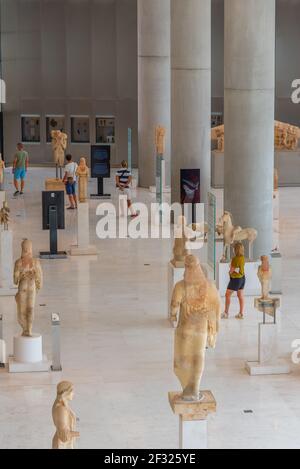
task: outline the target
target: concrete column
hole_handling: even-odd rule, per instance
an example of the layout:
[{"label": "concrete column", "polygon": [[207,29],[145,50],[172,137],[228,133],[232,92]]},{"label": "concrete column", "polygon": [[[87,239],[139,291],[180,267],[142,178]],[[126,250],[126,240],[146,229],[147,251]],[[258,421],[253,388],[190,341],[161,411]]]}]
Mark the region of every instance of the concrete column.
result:
[{"label": "concrete column", "polygon": [[210,140],[211,118],[211,0],[172,0],[171,5],[171,63],[172,83],[171,102],[172,124],[172,202],[180,202],[180,169],[201,169],[201,196],[204,203],[207,199],[207,193],[210,187]]},{"label": "concrete column", "polygon": [[254,256],[269,255],[272,249],[272,208],[274,157],[274,112],[275,90],[275,0],[225,0],[225,177],[224,208],[232,213],[235,225],[258,229],[258,238],[254,246]]},{"label": "concrete column", "polygon": [[155,185],[156,165],[155,131],[156,125],[161,125],[167,128],[166,147],[166,183],[170,185],[170,148],[171,144],[170,119],[170,0],[138,0],[138,121],[139,143],[139,183],[141,187],[148,187]]}]

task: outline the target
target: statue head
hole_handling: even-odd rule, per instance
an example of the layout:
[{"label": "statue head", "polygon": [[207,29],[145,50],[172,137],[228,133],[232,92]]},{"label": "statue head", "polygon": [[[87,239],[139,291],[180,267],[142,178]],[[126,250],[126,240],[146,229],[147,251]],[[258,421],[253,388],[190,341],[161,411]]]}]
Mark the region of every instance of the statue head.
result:
[{"label": "statue head", "polygon": [[67,401],[72,401],[74,396],[74,387],[73,383],[66,381],[62,381],[64,382],[60,382],[57,386],[57,398],[59,401],[63,401],[64,403]]},{"label": "statue head", "polygon": [[81,169],[85,169],[87,166],[86,162],[86,158],[85,157],[81,157],[79,163],[79,165]]},{"label": "statue head", "polygon": [[199,284],[199,286],[206,286],[207,284],[207,280],[205,275],[203,271],[199,260],[196,256],[192,255],[188,255],[185,259],[185,266],[184,281],[188,284]]},{"label": "statue head", "polygon": [[26,239],[24,239],[21,245],[22,252],[21,256],[22,258],[30,256],[32,256],[32,242],[30,240]]}]

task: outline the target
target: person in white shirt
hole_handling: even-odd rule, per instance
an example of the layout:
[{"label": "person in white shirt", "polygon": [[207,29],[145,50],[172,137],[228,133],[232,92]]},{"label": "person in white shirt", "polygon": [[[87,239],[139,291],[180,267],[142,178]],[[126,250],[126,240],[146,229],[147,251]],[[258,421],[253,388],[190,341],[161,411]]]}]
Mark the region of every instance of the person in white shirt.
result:
[{"label": "person in white shirt", "polygon": [[67,156],[66,154],[66,159],[67,163],[65,167],[65,172],[63,181],[66,185],[66,191],[69,198],[70,205],[67,210],[73,210],[77,208],[76,184],[76,172],[78,167],[77,163],[73,162],[72,159],[72,155],[68,154]]}]

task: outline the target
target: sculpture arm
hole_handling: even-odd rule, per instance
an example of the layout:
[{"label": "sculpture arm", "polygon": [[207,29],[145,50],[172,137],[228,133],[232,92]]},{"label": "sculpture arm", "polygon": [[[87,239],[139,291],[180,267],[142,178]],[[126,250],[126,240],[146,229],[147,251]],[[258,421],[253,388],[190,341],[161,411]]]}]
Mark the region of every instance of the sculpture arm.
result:
[{"label": "sculpture arm", "polygon": [[37,290],[39,290],[42,288],[43,284],[43,274],[41,266],[40,261],[36,259],[35,261],[36,265],[36,276],[35,281]]},{"label": "sculpture arm", "polygon": [[178,318],[178,314],[179,310],[182,300],[182,292],[181,283],[179,283],[175,285],[172,296],[171,303],[171,321],[176,322]]},{"label": "sculpture arm", "polygon": [[17,285],[19,284],[20,276],[19,260],[15,262],[14,273],[14,284]]}]

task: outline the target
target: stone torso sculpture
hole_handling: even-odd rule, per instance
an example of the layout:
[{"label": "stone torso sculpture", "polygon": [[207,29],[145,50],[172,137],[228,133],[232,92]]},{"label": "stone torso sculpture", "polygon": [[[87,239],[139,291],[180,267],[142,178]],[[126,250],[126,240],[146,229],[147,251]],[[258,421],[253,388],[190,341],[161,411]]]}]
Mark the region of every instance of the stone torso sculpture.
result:
[{"label": "stone torso sculpture", "polygon": [[87,202],[88,196],[88,187],[89,169],[86,164],[86,159],[81,157],[80,161],[76,174],[79,179],[78,185],[79,191],[79,199],[80,203],[84,203]]},{"label": "stone torso sculpture", "polygon": [[16,261],[14,271],[14,282],[18,287],[18,292],[15,298],[16,298],[18,317],[18,321],[23,331],[22,336],[32,337],[32,329],[34,317],[34,310],[36,298],[36,294],[42,287],[42,271],[40,263],[38,259],[34,259],[32,253],[32,243],[28,240],[24,240],[22,244],[22,253],[21,258]]},{"label": "stone torso sculpture", "polygon": [[3,226],[4,231],[6,231],[8,230],[9,218],[10,209],[9,208],[6,201],[4,203],[3,201],[3,206],[1,210],[0,211],[0,224],[2,228]]},{"label": "stone torso sculpture", "polygon": [[221,302],[219,294],[215,286],[207,280],[203,272],[197,257],[193,256],[187,256],[185,262],[185,271],[184,280],[176,284],[173,293],[171,305],[171,320],[176,323],[179,310],[179,316],[178,325],[175,334],[175,342],[174,371],[181,384],[183,390],[182,399],[186,401],[197,401],[201,400],[200,388],[205,362],[205,353],[207,345],[214,348],[216,343],[216,338],[218,333],[221,314]]},{"label": "stone torso sculpture", "polygon": [[270,299],[269,293],[270,291],[270,284],[272,277],[272,269],[271,269],[268,256],[262,256],[261,259],[262,263],[260,267],[258,269],[258,277],[260,281],[262,288],[262,295],[261,299],[266,300]]},{"label": "stone torso sculpture", "polygon": [[158,126],[156,129],[156,135],[155,139],[156,143],[156,151],[157,155],[164,155],[165,153],[165,145],[166,131],[165,127],[161,126]]},{"label": "stone torso sculpture", "polygon": [[4,174],[5,164],[3,160],[2,161],[2,157],[0,153],[0,184],[1,186],[4,182]]},{"label": "stone torso sculpture", "polygon": [[173,255],[173,260],[170,262],[176,267],[184,267],[184,263],[186,256],[190,254],[190,252],[187,248],[187,243],[189,239],[186,235],[186,230],[189,230],[185,217],[181,216],[178,219],[178,223],[174,231],[175,238],[174,242]]},{"label": "stone torso sculpture", "polygon": [[74,449],[74,440],[80,436],[79,432],[76,432],[76,416],[69,406],[69,402],[73,400],[74,391],[74,387],[72,383],[66,381],[58,384],[57,389],[57,397],[52,408],[52,415],[54,424],[57,429],[52,441],[52,449],[67,450]]},{"label": "stone torso sculpture", "polygon": [[51,133],[52,143],[53,155],[54,161],[57,166],[62,167],[64,166],[65,156],[65,151],[67,147],[67,135],[59,130],[53,130]]}]

